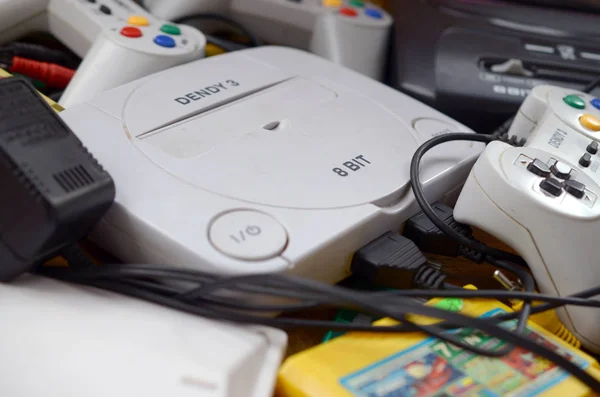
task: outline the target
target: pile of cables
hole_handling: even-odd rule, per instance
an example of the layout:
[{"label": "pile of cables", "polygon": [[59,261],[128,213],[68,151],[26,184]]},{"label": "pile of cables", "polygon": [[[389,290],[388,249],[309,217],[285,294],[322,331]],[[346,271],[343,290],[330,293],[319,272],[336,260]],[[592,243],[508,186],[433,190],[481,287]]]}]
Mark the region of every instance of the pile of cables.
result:
[{"label": "pile of cables", "polygon": [[[472,291],[448,285],[439,290],[389,290],[377,292],[355,290],[283,274],[258,274],[232,277],[161,266],[126,264],[97,266],[75,247],[65,251],[64,256],[72,266],[68,268],[41,268],[40,274],[65,281],[112,291],[211,319],[238,323],[262,325],[286,329],[302,327],[327,330],[393,333],[420,332],[439,339],[471,353],[488,357],[498,357],[508,354],[515,346],[527,350],[556,364],[595,391],[600,393],[600,382],[565,357],[527,338],[525,334],[527,320],[531,314],[552,310],[565,305],[600,307],[600,301],[589,299],[600,294],[600,286],[568,297],[557,297],[535,293],[533,277],[527,272],[521,257],[490,247],[480,242],[457,233],[442,220],[425,198],[419,175],[420,162],[426,152],[436,146],[450,141],[467,140],[488,143],[494,140],[494,136],[455,133],[436,137],[422,145],[416,152],[411,163],[411,185],[417,201],[425,214],[440,230],[480,255],[482,260],[516,275],[524,286],[525,292],[498,290]],[[519,299],[524,302],[521,310],[491,318],[476,318],[423,304],[414,298],[442,298],[446,297],[467,298]],[[323,308],[338,308],[351,309],[376,317],[385,317],[398,321],[396,326],[384,326],[352,324],[275,315]],[[500,348],[483,348],[470,345],[457,335],[477,331],[506,343]],[[432,325],[422,325],[410,319],[416,315],[440,320]],[[545,303],[532,308],[532,300]],[[511,329],[507,321],[516,322],[516,329]]]},{"label": "pile of cables", "polygon": [[0,68],[4,69],[12,74],[24,76],[32,81],[38,90],[50,96],[54,97],[59,96],[69,83],[75,74],[79,60],[75,57],[60,49],[50,48],[39,44],[26,42],[12,42],[0,48]]}]

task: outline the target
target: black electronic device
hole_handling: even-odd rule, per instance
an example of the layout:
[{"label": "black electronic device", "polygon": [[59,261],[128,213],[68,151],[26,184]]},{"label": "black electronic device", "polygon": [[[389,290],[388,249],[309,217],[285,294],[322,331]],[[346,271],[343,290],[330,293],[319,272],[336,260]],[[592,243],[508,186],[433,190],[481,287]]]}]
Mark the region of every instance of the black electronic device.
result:
[{"label": "black electronic device", "polygon": [[0,80],[0,281],[8,281],[59,253],[63,249],[81,240],[106,212],[114,200],[115,188],[111,177],[88,152],[80,141],[30,83],[22,78],[11,77]]},{"label": "black electronic device", "polygon": [[593,0],[416,0],[390,2],[396,24],[394,41],[388,78],[391,85],[461,121],[479,132],[491,132],[514,113],[534,86],[545,83],[581,90],[600,77],[600,3]]}]

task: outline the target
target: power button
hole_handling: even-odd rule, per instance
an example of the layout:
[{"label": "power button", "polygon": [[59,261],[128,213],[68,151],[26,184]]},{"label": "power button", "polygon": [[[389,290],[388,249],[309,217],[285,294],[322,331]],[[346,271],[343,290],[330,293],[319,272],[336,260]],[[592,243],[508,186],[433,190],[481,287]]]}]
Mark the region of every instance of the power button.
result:
[{"label": "power button", "polygon": [[266,260],[277,256],[282,253],[288,243],[288,235],[284,227],[273,217],[261,212],[250,210],[236,210],[222,215],[215,219],[209,229],[209,238],[213,246],[225,255],[238,259],[252,261]]}]

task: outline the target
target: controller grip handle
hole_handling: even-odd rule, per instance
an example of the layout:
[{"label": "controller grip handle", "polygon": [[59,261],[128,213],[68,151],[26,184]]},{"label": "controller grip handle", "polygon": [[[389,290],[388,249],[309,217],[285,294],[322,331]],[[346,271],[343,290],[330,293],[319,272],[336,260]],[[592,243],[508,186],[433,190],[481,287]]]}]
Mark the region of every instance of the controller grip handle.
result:
[{"label": "controller grip handle", "polygon": [[310,44],[310,51],[317,55],[336,63],[347,67],[379,81],[383,80],[385,65],[387,58],[387,50],[390,31],[389,28],[368,26],[363,25],[351,19],[332,13],[326,12],[320,14],[316,21]]}]

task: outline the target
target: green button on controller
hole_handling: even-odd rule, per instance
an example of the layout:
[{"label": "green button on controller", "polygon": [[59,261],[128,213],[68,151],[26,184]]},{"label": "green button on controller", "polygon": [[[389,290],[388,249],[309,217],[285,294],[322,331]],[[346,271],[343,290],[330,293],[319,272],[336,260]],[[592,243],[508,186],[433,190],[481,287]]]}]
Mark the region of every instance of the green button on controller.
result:
[{"label": "green button on controller", "polygon": [[181,31],[179,27],[173,25],[165,24],[163,24],[160,30],[164,33],[172,35],[180,35],[181,33]]},{"label": "green button on controller", "polygon": [[579,109],[584,109],[586,106],[585,101],[580,97],[576,95],[569,95],[563,98],[563,99],[565,103],[574,108]]},{"label": "green button on controller", "polygon": [[365,6],[365,1],[363,0],[350,0],[349,3],[350,6],[359,7],[361,8]]}]

